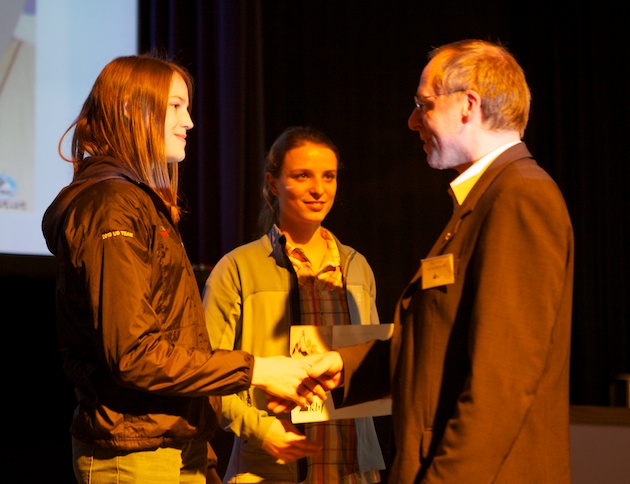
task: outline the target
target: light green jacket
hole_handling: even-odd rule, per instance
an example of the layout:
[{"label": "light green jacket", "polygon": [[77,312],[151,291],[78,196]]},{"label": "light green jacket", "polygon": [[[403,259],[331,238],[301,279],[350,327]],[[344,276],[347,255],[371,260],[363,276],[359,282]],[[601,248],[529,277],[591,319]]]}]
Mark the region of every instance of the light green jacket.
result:
[{"label": "light green jacket", "polygon": [[[268,234],[259,239],[239,247],[227,254],[216,264],[206,282],[203,297],[207,327],[213,349],[240,349],[261,357],[289,355],[290,324],[300,324],[299,303],[291,304],[297,295],[297,279],[283,248],[284,244],[276,244],[275,252]],[[297,463],[282,465],[260,447],[275,417],[265,411],[267,400],[263,392],[252,387],[248,391],[222,397],[223,427],[232,431],[236,435],[226,475],[226,480],[231,476],[249,472],[270,480],[296,480]],[[352,324],[380,324],[375,302],[376,288],[373,272],[364,256],[335,239],[338,246]],[[385,468],[384,462],[372,418],[356,418],[358,463],[361,471]],[[279,418],[290,418],[287,413]]]}]

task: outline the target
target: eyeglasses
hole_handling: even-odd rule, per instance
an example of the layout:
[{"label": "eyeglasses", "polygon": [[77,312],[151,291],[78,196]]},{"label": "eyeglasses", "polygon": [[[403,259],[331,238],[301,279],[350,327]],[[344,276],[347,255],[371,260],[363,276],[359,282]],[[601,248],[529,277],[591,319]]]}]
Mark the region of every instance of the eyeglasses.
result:
[{"label": "eyeglasses", "polygon": [[443,96],[450,96],[454,94],[463,92],[467,89],[460,89],[452,92],[433,95],[425,96],[420,96],[414,95],[414,102],[417,109],[423,113],[427,112],[426,111],[426,101],[432,98],[437,98]]}]

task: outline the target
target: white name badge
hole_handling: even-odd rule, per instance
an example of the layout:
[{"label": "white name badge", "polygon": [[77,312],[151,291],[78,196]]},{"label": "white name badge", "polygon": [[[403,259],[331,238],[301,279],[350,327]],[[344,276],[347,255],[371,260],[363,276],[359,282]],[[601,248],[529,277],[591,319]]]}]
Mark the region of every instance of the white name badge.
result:
[{"label": "white name badge", "polygon": [[447,254],[421,260],[422,289],[426,289],[455,283],[454,268],[454,261],[453,254]]}]

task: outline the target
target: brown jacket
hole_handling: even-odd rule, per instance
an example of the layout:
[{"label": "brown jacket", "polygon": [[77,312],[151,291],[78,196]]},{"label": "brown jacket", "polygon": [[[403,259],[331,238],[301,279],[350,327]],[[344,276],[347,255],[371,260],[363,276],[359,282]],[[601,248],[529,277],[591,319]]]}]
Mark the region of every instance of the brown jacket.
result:
[{"label": "brown jacket", "polygon": [[211,351],[199,289],[176,226],[172,222],[169,212],[156,193],[113,159],[92,157],[70,186],[62,190],[44,215],[43,228],[48,246],[57,259],[57,311],[58,341],[65,373],[73,382],[79,403],[71,425],[71,433],[81,441],[116,450],[145,450],[174,443],[209,440],[218,424],[209,397],[220,403],[218,396],[247,389],[250,385],[254,359],[243,351]]},{"label": "brown jacket", "polygon": [[[344,359],[346,404],[367,398],[366,390],[374,394],[378,378],[381,392],[392,390],[396,453],[389,480],[394,483],[570,483],[569,426],[569,368],[574,252],[572,224],[562,195],[553,180],[535,162],[522,142],[499,155],[477,182],[462,205],[458,207],[427,257],[453,253],[456,282],[423,290],[420,270],[405,290],[397,308],[395,333],[390,343],[374,343],[340,351]],[[390,381],[377,363],[390,357]]]}]

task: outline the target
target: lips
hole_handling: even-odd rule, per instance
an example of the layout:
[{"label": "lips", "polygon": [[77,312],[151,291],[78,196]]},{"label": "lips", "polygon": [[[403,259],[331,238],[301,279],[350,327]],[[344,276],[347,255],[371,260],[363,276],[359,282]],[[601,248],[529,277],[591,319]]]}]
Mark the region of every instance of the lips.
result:
[{"label": "lips", "polygon": [[306,202],[306,205],[310,208],[316,210],[320,210],[324,208],[326,206],[326,202]]}]

